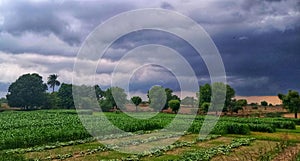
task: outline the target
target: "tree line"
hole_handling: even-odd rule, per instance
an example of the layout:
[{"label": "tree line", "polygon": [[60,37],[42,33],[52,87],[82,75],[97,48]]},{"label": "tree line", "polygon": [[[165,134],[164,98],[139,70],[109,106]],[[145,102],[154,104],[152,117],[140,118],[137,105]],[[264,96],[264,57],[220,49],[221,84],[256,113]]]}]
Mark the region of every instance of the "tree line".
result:
[{"label": "tree line", "polygon": [[[117,87],[112,87],[105,90],[102,90],[99,85],[90,86],[82,85],[81,86],[58,82],[58,75],[54,74],[49,75],[46,83],[44,83],[41,76],[36,73],[32,74],[25,74],[21,76],[9,86],[7,95],[6,96],[8,105],[12,107],[19,107],[25,110],[36,109],[42,108],[43,109],[53,109],[57,108],[66,109],[70,109],[75,108],[74,99],[77,95],[73,96],[73,93],[80,92],[80,98],[76,98],[79,102],[80,108],[97,108],[99,104],[103,111],[109,111],[112,109],[123,109],[127,103],[134,103],[137,112],[139,104],[143,102],[140,96],[134,96],[129,100],[127,100],[127,96],[123,88]],[[234,99],[235,95],[235,90],[230,85],[217,82],[211,84],[207,84],[200,86],[199,90],[196,94],[197,98],[187,97],[181,100],[177,95],[173,94],[173,90],[169,88],[165,88],[161,86],[155,86],[150,89],[147,94],[149,107],[157,111],[168,109],[170,107],[173,112],[177,113],[180,107],[180,104],[185,105],[190,105],[199,109],[198,113],[207,113],[209,108],[211,108],[215,111],[230,112],[230,113],[237,112],[248,103],[245,99],[238,100]],[[282,101],[284,106],[290,110],[290,111],[295,113],[295,118],[300,110],[300,99],[298,91],[289,91],[286,95],[282,94],[278,94],[278,96]],[[214,100],[218,100],[220,96],[221,103],[220,105]],[[53,90],[51,93],[47,92],[48,87]],[[221,100],[222,93],[225,94],[225,99]],[[60,86],[58,91],[54,91],[56,86]],[[212,89],[214,89],[215,94],[212,97]],[[96,97],[96,102],[90,99]],[[266,102],[261,104],[266,104]]]}]

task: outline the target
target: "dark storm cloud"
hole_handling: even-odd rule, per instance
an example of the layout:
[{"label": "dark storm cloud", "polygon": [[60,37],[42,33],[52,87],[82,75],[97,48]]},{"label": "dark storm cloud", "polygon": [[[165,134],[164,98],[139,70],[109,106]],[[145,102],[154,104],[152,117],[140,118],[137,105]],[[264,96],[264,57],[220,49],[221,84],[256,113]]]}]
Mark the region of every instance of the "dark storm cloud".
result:
[{"label": "dark storm cloud", "polygon": [[100,1],[88,1],[84,2],[76,1],[64,1],[61,3],[54,3],[50,1],[31,2],[21,1],[16,2],[3,2],[2,10],[2,14],[4,21],[0,29],[1,32],[7,32],[14,35],[20,36],[26,32],[35,33],[43,35],[48,35],[52,33],[64,41],[71,45],[79,45],[92,30],[103,21],[110,17],[133,8],[130,4],[119,2],[120,3],[112,2],[104,3]]},{"label": "dark storm cloud", "polygon": [[[237,81],[232,81],[232,85],[237,88],[238,94],[243,95],[275,95],[279,92],[282,92],[288,89],[299,89],[299,83],[300,77],[299,73],[300,69],[299,65],[300,57],[299,53],[300,49],[300,29],[299,27],[293,30],[288,30],[283,32],[277,31],[261,34],[242,33],[245,35],[224,35],[214,39],[223,59],[227,73],[227,75],[241,78],[245,78],[244,83],[241,84]],[[242,36],[247,38],[245,39],[238,39]]]},{"label": "dark storm cloud", "polygon": [[[0,64],[8,68],[12,64],[20,63],[17,72],[29,71],[22,69],[36,64],[43,69],[44,74],[66,71],[61,73],[70,73],[74,57],[83,41],[94,28],[109,18],[119,13],[133,9],[138,9],[150,7],[157,7],[177,11],[189,16],[203,26],[212,37],[218,48],[223,59],[229,83],[236,89],[238,95],[275,95],[279,92],[284,92],[288,89],[300,89],[300,68],[298,64],[300,60],[300,12],[300,2],[293,0],[245,0],[237,1],[233,0],[221,1],[167,1],[155,0],[150,2],[129,0],[129,1],[5,1],[0,3],[0,50],[2,55],[8,54],[10,59],[15,59],[14,54],[32,53],[36,56],[27,59],[19,57],[14,61],[2,60]],[[113,65],[127,52],[139,46],[149,44],[158,44],[167,46],[175,50],[185,57],[194,69],[200,83],[203,84],[208,82],[208,73],[205,63],[195,50],[186,42],[180,38],[168,33],[157,31],[145,30],[128,34],[115,42],[107,52],[104,58],[109,60],[102,69],[97,69],[97,72],[110,74],[113,70]],[[133,81],[136,86],[131,85],[133,90],[147,90],[151,81],[139,81],[136,77]],[[170,80],[163,85],[177,90],[176,80],[170,75]],[[0,91],[5,91],[7,84],[0,84]],[[45,57],[40,55],[50,55],[63,56],[58,58]],[[0,83],[8,81],[0,78]]]},{"label": "dark storm cloud", "polygon": [[[141,31],[133,32],[122,37],[113,43],[110,47],[105,54],[103,58],[105,59],[109,59],[113,61],[117,61],[121,59],[126,53],[139,46],[150,44],[156,44],[166,46],[171,48],[175,50],[185,58],[195,71],[196,75],[199,77],[203,77],[209,75],[205,64],[203,60],[197,51],[187,42],[181,38],[173,34],[167,32],[155,30],[150,30],[146,29]],[[113,68],[112,70],[109,72],[112,72]],[[151,57],[151,55],[148,56]],[[100,71],[103,72],[105,71]]]}]

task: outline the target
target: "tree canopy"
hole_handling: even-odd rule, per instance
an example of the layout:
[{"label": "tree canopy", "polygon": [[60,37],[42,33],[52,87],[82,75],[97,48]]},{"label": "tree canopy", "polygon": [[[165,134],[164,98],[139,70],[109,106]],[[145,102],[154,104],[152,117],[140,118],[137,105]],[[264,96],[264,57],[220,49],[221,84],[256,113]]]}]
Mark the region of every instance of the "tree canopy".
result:
[{"label": "tree canopy", "polygon": [[298,92],[297,91],[289,90],[287,94],[286,95],[279,93],[278,96],[280,100],[282,100],[283,105],[288,109],[289,109],[289,111],[294,113],[296,119],[297,117],[298,119],[297,113],[300,112],[300,97]]},{"label": "tree canopy", "polygon": [[10,85],[8,90],[7,99],[9,106],[14,107],[21,107],[25,109],[30,109],[36,107],[40,107],[43,105],[46,98],[45,93],[46,95],[47,86],[48,85],[44,84],[41,76],[35,73],[31,74],[25,74],[21,76],[14,82]]},{"label": "tree canopy", "polygon": [[58,79],[58,75],[56,74],[53,74],[49,75],[47,83],[48,84],[51,89],[52,87],[52,92],[54,92],[55,86],[59,86],[60,84],[60,82],[56,79]]},{"label": "tree canopy", "polygon": [[136,108],[136,112],[137,111],[137,107],[142,101],[141,97],[137,96],[133,96],[131,99],[131,101],[135,104]]},{"label": "tree canopy", "polygon": [[164,88],[160,86],[154,86],[148,91],[148,95],[150,106],[149,104],[150,108],[151,108],[157,111],[161,110],[165,108],[165,105],[167,101],[167,98]]},{"label": "tree canopy", "polygon": [[62,83],[62,84],[59,90],[57,96],[58,94],[59,102],[59,106],[62,108],[66,108],[68,109],[75,108],[74,103],[72,89],[72,84],[70,84]]},{"label": "tree canopy", "polygon": [[180,101],[176,99],[177,100],[171,100],[168,102],[168,106],[172,109],[173,112],[177,113],[180,107]]}]

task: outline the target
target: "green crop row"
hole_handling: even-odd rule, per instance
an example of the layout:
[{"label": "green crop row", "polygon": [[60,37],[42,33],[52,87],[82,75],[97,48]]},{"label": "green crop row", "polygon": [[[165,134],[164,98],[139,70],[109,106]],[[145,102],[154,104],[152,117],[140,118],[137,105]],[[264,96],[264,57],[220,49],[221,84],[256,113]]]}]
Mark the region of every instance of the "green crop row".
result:
[{"label": "green crop row", "polygon": [[248,146],[254,140],[256,140],[253,138],[241,138],[233,140],[229,145],[222,145],[215,147],[210,148],[202,150],[196,150],[185,153],[179,160],[184,161],[198,160],[199,161],[207,161],[211,159],[213,157],[219,154],[228,154],[232,149],[237,148],[241,146]]},{"label": "green crop row", "polygon": [[[141,117],[147,117],[148,113],[136,113],[129,116],[124,113],[95,113],[91,115],[90,111],[86,112],[82,112],[82,115],[78,116],[76,110],[40,110],[38,111],[19,112],[13,111],[0,113],[0,127],[1,131],[0,136],[0,150],[7,149],[24,148],[32,147],[38,145],[45,145],[51,143],[73,141],[71,140],[85,139],[92,136],[97,137],[113,134],[124,133],[123,131],[129,132],[144,131],[157,129],[161,129],[167,126],[170,131],[187,131],[198,134],[206,117],[202,116],[196,116],[196,118],[190,115],[177,115],[160,113],[148,119],[137,119]],[[278,118],[248,118],[226,117],[221,117],[210,133],[217,134],[247,134],[251,131],[270,132],[274,132],[276,128],[295,129],[295,123],[293,120]],[[208,120],[216,120],[216,118],[212,116],[207,116]],[[187,126],[189,121],[191,126]]]}]

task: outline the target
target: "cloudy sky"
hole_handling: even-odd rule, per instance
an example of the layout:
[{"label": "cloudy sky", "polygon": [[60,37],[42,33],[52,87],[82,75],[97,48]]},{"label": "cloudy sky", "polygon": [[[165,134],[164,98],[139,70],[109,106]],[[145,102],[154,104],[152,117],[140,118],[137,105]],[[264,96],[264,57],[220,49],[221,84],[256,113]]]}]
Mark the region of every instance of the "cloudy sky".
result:
[{"label": "cloudy sky", "polygon": [[[236,89],[236,94],[241,96],[260,95],[275,95],[279,92],[285,92],[289,89],[300,90],[300,0],[201,0],[197,1],[187,0],[181,0],[165,1],[161,0],[143,1],[134,0],[114,1],[91,0],[87,1],[73,0],[34,0],[22,1],[0,0],[0,97],[6,95],[8,86],[22,74],[37,72],[46,80],[48,75],[54,73],[58,74],[61,82],[71,83],[74,63],[79,50],[84,43],[88,35],[99,25],[104,23],[110,18],[120,13],[137,9],[152,8],[160,8],[178,12],[191,18],[204,28],[211,37],[219,51],[224,64],[228,83]],[[149,50],[140,56],[121,59],[127,53],[147,44],[155,44],[169,47],[180,54],[190,65],[194,71],[199,85],[210,82],[208,70],[201,56],[183,39],[175,35],[165,32],[145,29],[127,34],[114,41],[100,60],[85,63],[97,63],[96,72],[89,74],[104,88],[110,86],[112,78],[121,82],[129,78],[129,91],[137,93],[144,93],[153,85],[157,84],[172,88],[176,91],[180,91],[180,86],[178,82],[178,77],[183,78],[182,80],[189,81],[186,73],[176,59],[160,50]],[[166,64],[174,64],[180,72],[176,75],[168,69],[160,65],[148,64],[143,60],[153,60],[155,59],[166,60]],[[114,70],[118,64],[124,64],[117,71]],[[152,19],[141,19],[141,21],[156,21]],[[89,78],[81,78],[85,81],[91,83]],[[114,74],[122,76],[113,78]],[[114,30],[105,34],[111,34]],[[133,73],[132,68],[136,68]]]}]

